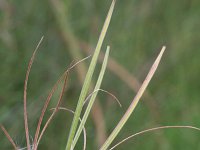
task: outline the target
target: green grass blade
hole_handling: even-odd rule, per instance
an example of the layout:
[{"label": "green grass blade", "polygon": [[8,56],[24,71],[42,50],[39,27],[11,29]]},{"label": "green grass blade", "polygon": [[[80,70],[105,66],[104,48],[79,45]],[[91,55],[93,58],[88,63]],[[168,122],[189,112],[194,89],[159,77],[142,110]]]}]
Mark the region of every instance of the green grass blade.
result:
[{"label": "green grass blade", "polygon": [[94,91],[97,91],[97,92],[94,93],[91,97],[89,103],[83,116],[82,120],[76,133],[75,137],[73,141],[72,147],[74,148],[76,144],[83,129],[85,124],[90,112],[95,100],[98,93],[98,90],[100,87],[103,79],[107,64],[109,55],[110,48],[108,45],[106,52],[102,66],[97,82],[95,86]]},{"label": "green grass blade", "polygon": [[164,46],[156,59],[149,72],[146,78],[140,88],[133,100],[126,112],[119,122],[118,124],[108,138],[100,149],[101,150],[107,150],[110,145],[115,138],[118,134],[130,116],[134,110],[138,103],[140,99],[148,85],[156,70],[158,66],[162,56],[166,48],[165,46]]},{"label": "green grass blade", "polygon": [[109,11],[103,27],[97,44],[95,51],[93,56],[87,73],[84,82],[79,98],[75,113],[72,123],[68,139],[66,147],[66,150],[70,150],[72,143],[77,127],[80,115],[82,110],[83,104],[88,92],[91,81],[92,76],[94,72],[95,66],[96,68],[97,59],[99,55],[100,50],[105,36],[109,25],[110,23],[111,17],[114,9],[115,1],[116,0],[113,0],[112,5],[111,3],[110,9]]}]

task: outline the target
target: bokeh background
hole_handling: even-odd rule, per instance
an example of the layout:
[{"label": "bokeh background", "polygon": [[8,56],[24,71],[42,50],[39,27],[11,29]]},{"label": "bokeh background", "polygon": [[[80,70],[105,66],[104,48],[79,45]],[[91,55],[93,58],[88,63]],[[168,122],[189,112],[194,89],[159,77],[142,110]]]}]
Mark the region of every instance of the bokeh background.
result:
[{"label": "bokeh background", "polygon": [[[117,0],[111,23],[102,48],[104,53],[107,45],[111,45],[110,62],[103,83],[102,88],[111,92],[122,102],[122,108],[119,107],[112,97],[104,93],[99,93],[98,99],[91,114],[86,126],[87,132],[87,149],[92,150],[98,148],[113,129],[129,105],[137,91],[138,87],[145,77],[150,67],[163,45],[168,46],[160,65],[144,96],[131,117],[113,144],[134,133],[149,128],[164,125],[191,125],[200,127],[200,83],[199,79],[200,73],[200,5],[199,0],[129,0]],[[72,61],[76,61],[92,53],[97,42],[105,18],[112,0],[45,0],[41,1],[13,0],[0,0],[0,121],[5,127],[19,147],[25,147],[25,136],[23,120],[23,87],[25,75],[29,59],[39,40],[44,34],[44,40],[39,49],[30,76],[28,88],[28,106],[30,135],[33,137],[40,112],[49,91],[59,77]],[[167,129],[142,135],[128,141],[117,148],[125,150],[140,149],[159,150],[175,150],[179,149],[190,150],[200,149],[200,133],[189,129]],[[41,142],[39,149],[47,150],[64,149],[73,115],[61,110],[51,123]],[[74,111],[82,84],[90,59],[88,59],[70,73],[69,82],[61,106],[73,109]],[[4,134],[0,131],[0,150],[6,150],[13,149]],[[53,98],[49,108],[54,107],[57,99],[58,91]],[[82,150],[82,136],[76,148]],[[97,66],[94,82],[99,70]],[[45,119],[52,113],[47,111]]]}]

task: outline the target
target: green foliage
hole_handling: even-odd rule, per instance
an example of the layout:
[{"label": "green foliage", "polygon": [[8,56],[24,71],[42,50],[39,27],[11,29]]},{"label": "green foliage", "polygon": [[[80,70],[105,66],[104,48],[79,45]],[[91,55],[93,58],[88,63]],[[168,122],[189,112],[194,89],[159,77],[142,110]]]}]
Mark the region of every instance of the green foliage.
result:
[{"label": "green foliage", "polygon": [[[199,99],[200,95],[199,91],[200,83],[198,82],[200,73],[199,64],[200,53],[199,48],[200,32],[199,27],[200,1],[196,0],[158,1],[137,1],[128,0],[124,1],[117,1],[114,15],[110,28],[102,49],[108,44],[112,46],[111,57],[115,59],[140,81],[143,80],[149,67],[158,51],[160,47],[165,43],[168,48],[164,62],[155,76],[148,90],[152,98],[143,97],[141,103],[135,111],[134,117],[131,117],[116,140],[121,139],[133,133],[159,124],[166,125],[191,125],[200,126],[199,115]],[[69,43],[65,43],[62,36],[54,15],[54,11],[49,1],[9,1],[3,0],[0,4],[0,100],[0,122],[4,124],[12,136],[21,147],[25,146],[24,140],[22,98],[24,77],[27,64],[33,49],[42,35],[46,36],[41,48],[40,53],[36,58],[30,78],[30,84],[28,88],[28,106],[30,122],[30,130],[32,137],[35,130],[35,126],[44,98],[49,90],[60,74],[72,60],[78,60],[70,55],[70,48]],[[66,0],[67,6],[67,16],[65,18],[68,25],[67,27],[78,40],[78,49],[82,54],[80,42],[85,42],[92,47],[94,46],[105,18],[106,12],[110,2],[106,0],[99,1],[95,0],[77,1],[72,1]],[[154,149],[182,149],[187,150],[200,148],[199,138],[199,134],[195,132],[176,130],[167,130],[156,134],[152,133],[141,137],[135,138],[119,148],[122,149]],[[102,86],[117,96],[121,101],[123,106],[121,110],[106,96],[100,94],[101,105],[104,109],[104,115],[108,134],[112,132],[114,126],[130,104],[130,98],[134,96],[135,92],[128,87],[125,83],[109,71],[106,75]],[[67,133],[66,128],[69,130],[72,116],[60,112],[49,128],[47,133],[40,146],[40,149],[55,149],[59,147],[65,148]],[[73,72],[70,76],[69,88],[62,105],[75,109],[81,85],[77,80],[77,74]],[[88,135],[88,149],[96,149],[96,129],[90,118],[87,125]],[[9,144],[4,135],[0,132],[0,149],[10,149]],[[156,113],[158,116],[152,114],[153,107],[149,106],[146,101],[156,104]],[[77,145],[77,149],[81,149],[82,145],[81,140]],[[53,99],[51,106],[56,103],[56,99]],[[63,120],[70,120],[64,124]]]}]

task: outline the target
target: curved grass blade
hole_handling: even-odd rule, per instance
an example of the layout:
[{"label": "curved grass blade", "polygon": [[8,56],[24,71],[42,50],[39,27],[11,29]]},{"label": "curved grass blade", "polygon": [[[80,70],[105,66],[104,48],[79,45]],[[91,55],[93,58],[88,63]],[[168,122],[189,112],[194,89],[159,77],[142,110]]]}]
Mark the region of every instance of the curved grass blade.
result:
[{"label": "curved grass blade", "polygon": [[28,65],[28,69],[27,70],[25,79],[24,84],[24,122],[25,128],[26,138],[27,146],[27,150],[30,150],[31,149],[29,135],[28,121],[27,106],[27,87],[29,76],[31,69],[35,56],[36,53],[43,39],[43,37],[42,37],[33,53]]},{"label": "curved grass blade", "polygon": [[182,128],[191,129],[195,130],[200,131],[200,128],[199,128],[192,126],[160,126],[162,127],[157,127],[144,130],[131,135],[121,141],[115,145],[111,148],[108,150],[113,150],[114,149],[118,146],[130,139],[138,135],[142,135],[142,134],[150,132],[159,130],[163,129],[178,128]]},{"label": "curved grass blade", "polygon": [[64,82],[60,93],[59,98],[57,102],[56,106],[54,110],[46,122],[40,134],[36,145],[35,146],[34,150],[37,150],[38,145],[42,137],[48,126],[58,110],[59,107],[64,94],[65,89],[67,84],[67,81],[69,73],[68,70],[66,73],[65,71],[64,78]]},{"label": "curved grass blade", "polygon": [[[86,137],[87,135],[85,127],[83,127],[83,133],[84,141],[83,146],[83,150],[86,150],[86,139],[87,141]],[[76,113],[72,110],[67,108],[61,107],[57,108],[60,110],[64,110],[72,113],[72,114]],[[82,121],[80,117],[79,119],[80,123]],[[50,109],[52,110],[56,109],[54,108]]]},{"label": "curved grass blade", "polygon": [[90,93],[84,102],[84,105],[88,102],[93,94],[97,92],[103,92],[109,95],[113,98],[114,98],[114,100],[118,103],[119,107],[122,107],[122,105],[119,99],[113,94],[108,91],[107,91],[103,89],[98,89],[96,90],[95,90],[91,93]]},{"label": "curved grass blade", "polygon": [[62,75],[55,84],[49,93],[44,104],[40,117],[38,122],[37,127],[35,134],[33,145],[36,145],[33,147],[37,148],[38,140],[37,142],[39,134],[42,122],[47,108],[50,102],[53,95],[58,88],[58,86],[61,82],[63,78],[64,80],[65,75],[69,73],[70,71],[71,70],[79,64],[89,58],[91,57],[89,56],[86,57],[81,60],[80,60],[68,68]]},{"label": "curved grass blade", "polygon": [[148,85],[154,74],[158,66],[162,56],[166,48],[167,47],[163,46],[160,53],[159,54],[151,68],[146,78],[140,88],[133,100],[126,112],[119,122],[118,124],[108,138],[100,149],[101,150],[107,150],[110,145],[115,138],[118,134],[130,116],[134,110],[138,103],[140,99]]}]

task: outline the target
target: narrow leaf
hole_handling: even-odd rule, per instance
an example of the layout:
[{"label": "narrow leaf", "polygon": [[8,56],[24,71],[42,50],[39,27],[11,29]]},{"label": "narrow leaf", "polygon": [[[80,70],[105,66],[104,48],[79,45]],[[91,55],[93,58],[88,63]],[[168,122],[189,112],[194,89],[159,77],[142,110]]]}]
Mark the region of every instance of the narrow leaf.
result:
[{"label": "narrow leaf", "polygon": [[95,100],[98,93],[98,90],[100,87],[103,79],[107,64],[109,55],[110,48],[108,45],[106,52],[102,66],[98,79],[96,85],[94,89],[94,91],[97,91],[97,92],[94,93],[91,97],[88,105],[85,111],[84,115],[77,131],[75,137],[73,141],[72,147],[74,148],[82,131],[84,127],[85,124],[90,112]]},{"label": "narrow leaf", "polygon": [[115,2],[115,0],[113,0],[113,2],[112,3],[106,19],[100,35],[95,51],[93,56],[87,73],[84,82],[79,98],[75,113],[72,123],[68,139],[66,147],[66,150],[70,150],[72,143],[77,127],[80,115],[82,110],[83,104],[88,92],[94,70],[96,66],[97,61],[102,44],[108,28],[114,8]]},{"label": "narrow leaf", "polygon": [[158,66],[162,56],[166,48],[167,47],[163,46],[160,53],[159,54],[151,68],[146,78],[140,88],[133,100],[126,112],[119,122],[118,124],[110,135],[106,141],[100,149],[101,150],[107,150],[110,145],[118,134],[130,116],[134,110],[138,103],[140,99],[148,85],[154,74]]}]

